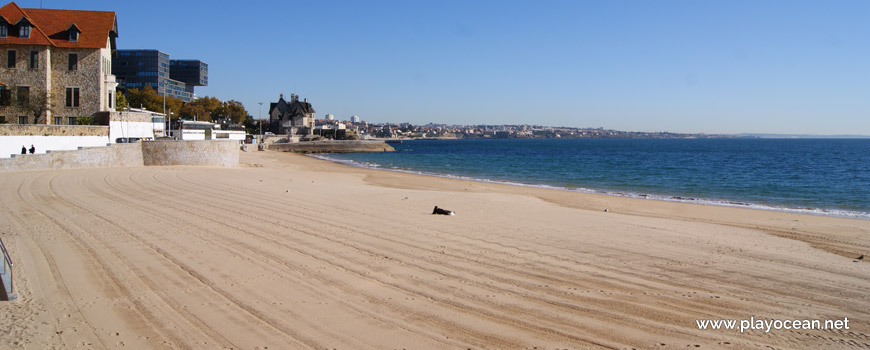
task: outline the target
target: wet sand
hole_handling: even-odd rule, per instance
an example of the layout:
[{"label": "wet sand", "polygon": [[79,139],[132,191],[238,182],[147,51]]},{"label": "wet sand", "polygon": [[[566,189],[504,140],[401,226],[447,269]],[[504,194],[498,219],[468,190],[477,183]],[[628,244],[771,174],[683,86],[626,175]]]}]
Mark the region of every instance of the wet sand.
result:
[{"label": "wet sand", "polygon": [[[241,168],[165,167],[94,169],[9,173],[0,178],[0,233],[14,259],[19,301],[0,303],[0,348],[7,349],[616,349],[870,349],[870,265],[852,259],[870,251],[870,221],[625,198],[447,179],[355,168],[287,153],[249,152],[240,154]],[[750,319],[849,319],[850,330],[698,330],[696,319]],[[456,211],[456,216],[430,215],[435,205]]]}]

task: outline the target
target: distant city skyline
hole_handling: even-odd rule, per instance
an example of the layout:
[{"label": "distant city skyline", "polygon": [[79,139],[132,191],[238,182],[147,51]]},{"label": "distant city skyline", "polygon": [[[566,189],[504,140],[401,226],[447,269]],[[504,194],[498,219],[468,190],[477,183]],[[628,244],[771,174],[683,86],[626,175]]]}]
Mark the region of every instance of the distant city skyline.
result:
[{"label": "distant city skyline", "polygon": [[[209,86],[197,88],[197,95],[239,100],[254,118],[261,116],[258,102],[276,102],[280,94],[297,94],[313,103],[318,119],[330,114],[343,121],[355,115],[366,121],[459,124],[531,124],[654,132],[707,133],[870,134],[870,27],[865,23],[870,1],[740,1],[718,2],[680,1],[566,1],[520,2],[511,1],[369,2],[308,2],[252,1],[235,4],[167,1],[106,3],[90,0],[74,2],[42,0],[43,8],[112,11],[118,13],[118,49],[158,49],[179,59],[196,58],[209,63]],[[22,8],[39,8],[39,0],[15,1]]]}]

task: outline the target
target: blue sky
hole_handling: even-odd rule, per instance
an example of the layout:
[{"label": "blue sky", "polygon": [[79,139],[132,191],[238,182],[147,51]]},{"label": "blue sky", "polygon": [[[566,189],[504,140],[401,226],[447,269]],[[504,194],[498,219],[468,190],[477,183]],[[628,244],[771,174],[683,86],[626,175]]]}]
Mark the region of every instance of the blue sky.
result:
[{"label": "blue sky", "polygon": [[[870,134],[870,1],[436,1],[127,1],[43,1],[43,7],[116,11],[119,25],[119,49],[160,49],[174,58],[197,58],[209,63],[209,87],[197,87],[197,95],[240,100],[254,117],[259,115],[257,102],[264,102],[264,111],[282,93],[306,96],[322,118],[328,112],[345,121],[353,114],[371,122],[526,124],[608,128],[624,130],[723,133],[756,132],[769,133]],[[17,1],[21,7],[40,7],[38,0]]]}]

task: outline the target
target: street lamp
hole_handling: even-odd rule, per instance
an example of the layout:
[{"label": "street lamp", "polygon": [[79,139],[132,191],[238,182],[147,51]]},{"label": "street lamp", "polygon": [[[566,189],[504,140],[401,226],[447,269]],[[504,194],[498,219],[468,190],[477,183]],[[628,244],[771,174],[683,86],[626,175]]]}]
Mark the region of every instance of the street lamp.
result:
[{"label": "street lamp", "polygon": [[262,136],[263,138],[262,129],[262,108],[263,102],[258,102],[259,106],[258,124],[259,126],[260,136],[259,143],[263,143]]},{"label": "street lamp", "polygon": [[[163,113],[167,123],[167,128],[165,133],[164,131],[164,136],[167,136],[166,132],[167,133],[171,126],[167,117],[166,108],[166,79],[163,79]],[[160,88],[158,85],[158,92]]]}]

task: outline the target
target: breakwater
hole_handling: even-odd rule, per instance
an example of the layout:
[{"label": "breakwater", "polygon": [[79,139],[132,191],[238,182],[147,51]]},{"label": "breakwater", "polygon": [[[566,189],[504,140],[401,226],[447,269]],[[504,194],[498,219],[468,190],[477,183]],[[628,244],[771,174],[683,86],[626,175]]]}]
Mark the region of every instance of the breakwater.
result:
[{"label": "breakwater", "polygon": [[306,154],[311,153],[353,153],[376,152],[391,152],[396,149],[382,141],[333,140],[329,141],[316,141],[289,143],[277,143],[268,145],[268,150],[287,152],[302,153]]}]

